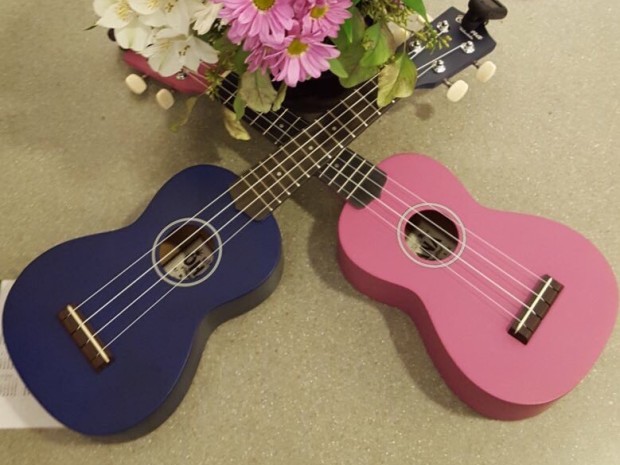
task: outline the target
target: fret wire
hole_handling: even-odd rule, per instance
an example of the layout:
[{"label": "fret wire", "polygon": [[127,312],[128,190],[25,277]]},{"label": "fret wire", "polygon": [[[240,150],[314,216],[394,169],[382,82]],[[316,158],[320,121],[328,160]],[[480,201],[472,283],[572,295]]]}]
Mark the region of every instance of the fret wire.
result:
[{"label": "fret wire", "polygon": [[[302,162],[309,158],[310,158],[315,168],[320,168],[321,166],[318,161],[313,160],[311,156],[317,149],[321,149],[327,156],[328,159],[331,158],[330,152],[336,148],[334,147],[327,151],[321,146],[319,145],[313,149],[310,144],[308,149],[312,151],[303,157]],[[322,128],[317,134],[313,134],[307,129],[312,128],[313,125],[301,132],[308,136],[308,141],[307,141],[298,148],[300,148],[306,145],[310,142],[316,143],[316,138],[319,134],[323,134],[325,129],[323,125],[319,123],[317,126],[319,126]],[[289,160],[299,149],[294,152],[288,154],[285,160]],[[294,127],[295,125],[301,118],[297,117],[290,127]],[[257,114],[253,121],[254,123],[259,119],[261,115]],[[230,93],[232,94],[224,101],[229,102],[234,94]],[[275,156],[279,154],[280,151],[278,151],[269,159],[275,159]],[[249,185],[250,189],[256,193],[253,185]],[[309,177],[308,170],[304,170],[304,174]],[[258,175],[254,172],[251,173],[258,178]],[[258,166],[265,165],[262,161]],[[224,86],[220,86],[225,89],[223,90],[229,91]],[[283,130],[284,134],[288,134],[288,130],[284,132]],[[295,167],[298,167],[299,163],[296,163]],[[249,191],[247,190],[242,194],[243,195]],[[332,138],[328,135],[328,140]],[[259,179],[260,180],[264,179],[264,176]],[[320,160],[326,157],[322,156]],[[279,165],[283,162],[281,161],[278,165]],[[283,151],[286,153],[286,150]]]},{"label": "fret wire", "polygon": [[[301,118],[297,117],[286,131],[281,131],[282,133],[276,142],[279,142],[284,136],[288,134],[290,127],[294,127],[295,125]],[[360,93],[359,94],[359,90],[356,89],[349,97],[341,102],[346,108],[347,106],[347,100],[351,100],[354,97],[359,97]],[[310,131],[306,130],[302,131],[305,132],[309,136],[309,140],[302,145],[306,145],[310,142],[316,142],[316,135],[314,136],[310,134]],[[367,127],[368,123],[358,115],[354,115]],[[325,129],[324,125],[319,122],[316,126],[321,126],[323,129],[316,134],[321,134]],[[316,147],[321,149],[329,156],[327,157],[331,158],[329,155],[329,151],[324,151],[326,150],[322,147]],[[318,168],[320,167],[319,163],[315,161],[313,165]],[[258,116],[252,120],[256,122],[260,116],[261,115],[256,115]],[[368,84],[372,84],[369,82],[365,83],[364,84],[364,85],[359,87],[362,88],[364,87]],[[311,153],[304,157],[304,160],[310,156],[311,156]],[[332,139],[334,137],[332,137],[328,135],[328,139]],[[368,106],[369,102],[365,99],[364,99]],[[309,149],[313,151],[312,152],[316,151],[316,148],[314,149]],[[286,110],[285,108],[285,112],[282,113],[282,115],[286,114]],[[370,90],[371,91],[374,89],[374,85]],[[329,113],[333,118],[333,113]],[[337,142],[339,143],[337,144],[341,146],[341,142]],[[354,135],[351,131],[351,135],[354,136]],[[308,127],[311,129],[312,125]],[[299,145],[297,142],[295,144]],[[292,154],[289,154],[289,158],[290,156]],[[322,156],[321,159],[323,158]]]},{"label": "fret wire", "polygon": [[331,181],[328,182],[328,185],[330,185],[336,180],[338,176],[342,174],[343,170],[347,167],[353,158],[354,157],[350,157],[340,168],[336,174],[334,176]]},{"label": "fret wire", "polygon": [[268,203],[263,199],[263,195],[266,191],[261,193],[254,188],[256,184],[251,184],[247,181],[245,176],[240,179],[248,186],[242,195],[237,198],[241,198],[250,191],[254,192],[255,197],[246,207],[254,203],[258,199],[265,204],[270,211],[273,211],[273,209],[270,205],[270,203]]},{"label": "fret wire", "polygon": [[[252,175],[256,178],[255,184],[258,183],[263,186],[264,190],[262,191],[270,193],[268,194],[275,199],[278,197],[271,190],[274,185],[278,184],[277,179],[275,183],[271,183],[271,187],[264,182],[265,176],[260,177],[254,170],[250,170],[246,173],[245,177]],[[282,186],[280,186],[284,192],[288,193],[287,189]]]},{"label": "fret wire", "polygon": [[[349,182],[354,182],[353,178],[363,165],[363,162],[357,165],[357,166],[353,171],[348,177],[349,178],[345,177],[345,181],[337,190],[338,194],[340,191],[344,189]],[[356,159],[362,158],[355,155],[350,159],[356,158],[358,158]]]},{"label": "fret wire", "polygon": [[265,135],[277,122],[284,114],[286,112],[284,111],[280,113],[277,118],[272,121],[271,123],[265,130],[262,134]]},{"label": "fret wire", "polygon": [[265,165],[257,165],[257,166],[252,169],[252,170],[257,178],[259,174],[255,174],[259,168],[261,168],[266,171],[266,174],[264,175],[260,178],[261,182],[265,188],[269,187],[262,181],[266,176],[270,176],[275,183],[275,184],[279,184],[282,189],[290,196],[290,192],[288,192],[287,188],[282,185],[281,182],[281,178],[277,175],[278,171],[277,170],[274,177],[274,174],[270,172],[272,171],[267,169]]},{"label": "fret wire", "polygon": [[[349,200],[356,190],[360,188],[364,182],[375,169],[375,167],[371,162],[370,164],[371,166],[369,170],[367,170],[363,177],[361,179],[354,188],[350,190],[349,194],[346,196],[346,200]],[[358,168],[364,165],[366,161],[366,160],[362,158],[362,162]]]},{"label": "fret wire", "polygon": [[[278,126],[278,128],[284,133],[274,142],[277,146],[281,141],[282,137],[289,134],[288,133],[288,129],[285,131],[282,130],[282,127]],[[296,117],[295,121],[291,124],[290,122],[286,122],[289,124],[289,128],[299,121],[301,118],[297,116],[292,115]],[[285,115],[289,114],[293,115],[292,114],[288,112],[288,108],[287,110],[285,107],[284,112]],[[285,118],[286,120],[286,115]]]},{"label": "fret wire", "polygon": [[[298,188],[300,186],[299,185],[295,180],[291,174],[292,170],[299,167],[297,165],[292,168],[293,169],[288,169],[283,166],[281,166],[281,167],[284,172],[283,174],[288,177],[293,181],[293,184],[296,184]],[[273,169],[277,169],[279,165],[284,165],[285,161],[287,160],[283,160],[279,163],[281,164],[275,165]],[[278,179],[282,179],[282,174],[278,175],[277,173],[281,171],[276,171],[276,176],[278,176]]]}]

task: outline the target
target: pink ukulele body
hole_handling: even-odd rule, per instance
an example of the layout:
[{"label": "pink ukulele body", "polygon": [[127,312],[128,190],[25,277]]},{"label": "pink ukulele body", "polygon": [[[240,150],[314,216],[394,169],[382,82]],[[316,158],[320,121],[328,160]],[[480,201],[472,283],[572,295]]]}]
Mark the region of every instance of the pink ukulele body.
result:
[{"label": "pink ukulele body", "polygon": [[[343,272],[352,285],[368,296],[403,310],[412,318],[422,337],[428,352],[445,381],[458,397],[482,415],[503,420],[521,419],[537,414],[575,387],[586,375],[598,358],[615,324],[618,306],[617,284],[611,268],[597,249],[585,238],[565,226],[540,217],[491,210],[476,203],[460,183],[446,168],[429,158],[418,155],[396,155],[378,165],[389,177],[380,197],[361,210],[345,205],[339,221],[339,260]],[[459,240],[452,253],[438,260],[442,248],[430,255],[417,244],[408,245],[406,237],[417,230],[408,225],[410,219],[423,210],[438,212],[456,227]],[[528,310],[520,301],[539,307],[536,290],[545,275],[564,285],[526,344],[509,333],[508,329]],[[441,216],[435,214],[433,223],[438,224]]]}]

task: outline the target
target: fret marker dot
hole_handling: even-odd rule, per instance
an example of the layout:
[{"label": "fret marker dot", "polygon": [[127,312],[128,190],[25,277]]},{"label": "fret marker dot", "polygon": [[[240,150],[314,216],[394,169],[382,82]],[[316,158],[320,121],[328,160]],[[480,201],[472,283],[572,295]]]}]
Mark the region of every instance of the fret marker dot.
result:
[{"label": "fret marker dot", "polygon": [[282,124],[277,125],[280,127],[278,128],[284,128],[284,125]]},{"label": "fret marker dot", "polygon": [[335,132],[337,129],[337,127],[336,126],[332,126],[331,129],[331,130]]},{"label": "fret marker dot", "polygon": [[276,172],[276,176],[280,177],[282,176],[282,172],[281,171],[277,171],[279,172]]},{"label": "fret marker dot", "polygon": [[339,163],[335,163],[334,166],[336,168],[340,168],[340,164]]},{"label": "fret marker dot", "polygon": [[309,150],[313,150],[315,148],[311,145],[309,145],[308,148]]}]

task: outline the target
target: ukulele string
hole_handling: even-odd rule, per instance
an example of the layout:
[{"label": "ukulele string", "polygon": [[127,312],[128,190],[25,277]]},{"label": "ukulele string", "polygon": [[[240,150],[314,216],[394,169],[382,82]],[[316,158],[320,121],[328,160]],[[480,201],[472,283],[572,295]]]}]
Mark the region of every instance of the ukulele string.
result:
[{"label": "ukulele string", "polygon": [[[470,246],[466,246],[463,244],[463,246],[509,278],[527,291],[531,291],[531,289],[519,279],[503,268]],[[461,257],[456,258],[462,261],[465,265],[475,271],[503,292],[521,305],[525,305],[520,299],[507,289],[499,284],[493,279],[482,272]],[[450,233],[431,219],[424,217],[428,222],[449,236],[459,244],[462,243],[459,238]],[[404,205],[409,206],[407,203],[392,192],[386,189],[382,189]],[[407,191],[412,195],[424,203],[428,203],[418,195],[408,190]],[[336,155],[332,160],[324,169],[325,169],[338,159]],[[338,173],[342,172],[346,166],[346,164],[339,169]],[[452,256],[454,253],[441,244]],[[380,187],[371,177],[369,181]],[[256,122],[260,117],[260,112],[257,117],[252,121]],[[473,237],[479,237],[479,236],[472,232]],[[363,159],[363,163],[372,164]],[[297,117],[296,123],[302,118]],[[540,277],[535,275],[539,281]],[[400,185],[402,189],[405,186]],[[227,88],[225,91],[230,92]],[[266,117],[261,118],[266,120]],[[466,232],[469,229],[465,228]]]},{"label": "ukulele string", "polygon": [[[466,227],[463,229],[472,236],[477,239],[494,252],[500,255],[526,272],[540,282],[544,282],[541,277],[515,259],[511,257],[504,252],[470,229]],[[531,289],[519,279],[505,269],[470,246],[469,250],[520,286],[526,290],[531,291]],[[416,198],[423,203],[428,203],[426,200],[394,179],[390,178],[394,183],[398,187],[410,195]],[[454,240],[459,241],[459,239],[440,225],[428,218],[426,218],[429,223]],[[390,190],[384,189],[372,178],[368,178],[368,181],[381,188],[388,194],[404,204],[406,203]],[[304,119],[289,112],[295,119],[291,124],[297,131],[301,130],[297,125],[300,121],[303,129],[305,125]],[[336,162],[339,156],[349,149],[344,148],[321,170],[325,171],[328,167],[332,167],[332,163]],[[363,164],[367,164],[373,167],[373,164],[360,156]],[[276,126],[279,131],[287,135],[288,132]],[[337,174],[338,176],[346,166],[342,166]],[[269,119],[265,116],[261,119],[264,119],[269,123]],[[254,124],[262,130],[258,123]],[[284,113],[288,110],[284,108]],[[283,137],[281,135],[278,141]]]},{"label": "ukulele string", "polygon": [[[250,192],[263,181],[266,177],[271,175],[305,146],[313,143],[315,137],[327,130],[319,123],[320,119],[317,122],[321,129],[314,135],[309,135],[309,139],[302,147],[297,144],[298,149],[292,152],[284,159],[270,169],[265,168],[266,173],[253,184],[248,187],[245,191],[238,196],[239,199]],[[79,304],[76,308],[80,308],[106,288],[138,263],[145,257],[151,253],[151,250],[148,250],[113,278],[86,299]],[[82,322],[82,326],[86,323],[115,300],[135,283],[155,267],[151,266],[137,278],[128,286],[115,296]],[[195,214],[194,216],[188,219],[175,230],[177,231],[190,222],[229,192],[229,190],[236,186],[244,180],[241,178],[227,191],[225,191]],[[164,261],[184,244],[201,231],[204,226],[203,225],[186,238],[157,262],[157,265]],[[277,154],[285,151],[290,141],[281,147],[273,154],[260,162],[255,168],[265,164],[267,160],[271,159]],[[321,146],[317,143],[318,147],[314,149],[298,163],[297,162],[290,171],[299,167],[302,163],[311,158],[311,155]],[[358,117],[362,123],[354,130],[360,129],[362,125],[368,125],[365,119]],[[364,95],[360,96],[360,101],[368,101],[364,98],[374,89],[372,89]],[[215,215],[212,219],[227,210],[228,206]],[[301,132],[307,132],[311,125],[310,125]],[[340,103],[346,106],[350,109],[344,101]],[[318,165],[320,166],[318,162],[314,162],[313,166]],[[155,246],[163,244],[163,239],[159,244],[155,244]],[[299,184],[296,180],[292,187],[296,184],[299,186]],[[339,122],[339,118],[336,117],[336,122]],[[307,175],[307,170],[304,170],[304,174]],[[365,108],[368,108],[368,103]],[[286,174],[290,177],[287,171]],[[231,95],[228,100],[232,97]]]},{"label": "ukulele string", "polygon": [[[179,280],[174,284],[152,304],[130,323],[126,326],[104,346],[105,350],[148,313],[160,302],[187,279],[191,276],[189,274]],[[139,296],[135,299],[95,332],[94,336],[98,335],[110,324],[124,313],[136,302],[158,284],[176,268],[180,264],[177,264],[162,277],[156,281]],[[194,266],[198,268],[205,263],[250,224],[254,222],[254,218],[250,218],[220,245]],[[221,227],[210,237],[194,248],[189,254],[190,257],[199,250],[236,218],[245,213],[241,210],[231,220]],[[270,209],[272,205],[277,205],[282,202],[279,197],[285,195],[286,190],[277,196],[272,195],[273,199],[268,203],[258,196],[252,203],[260,199],[266,204],[257,215],[259,215]],[[307,175],[305,171],[291,183],[290,187],[294,186],[297,182]],[[328,151],[324,157],[330,158],[332,152],[339,147],[334,147]]]},{"label": "ukulele string", "polygon": [[[488,276],[466,260],[439,241],[434,240],[432,236],[416,225],[412,223],[408,223],[417,230],[435,243],[470,269],[478,274],[496,287],[521,305],[525,305],[522,301],[511,292],[499,284],[492,278]],[[357,189],[361,189],[371,196],[387,210],[391,211],[397,218],[402,218],[402,215],[381,199],[375,196],[359,183],[357,183]],[[382,191],[388,193],[404,206],[408,208],[410,204],[406,202],[383,187]],[[468,246],[457,237],[451,236],[458,244],[462,245],[463,250],[473,251],[472,247]],[[351,176],[343,184],[339,186],[338,193],[349,181],[353,181]],[[440,227],[425,215],[424,217],[427,221],[435,226]],[[382,187],[373,180],[369,178],[370,181],[374,183],[379,187]],[[527,286],[523,285],[528,291]],[[367,204],[365,208],[370,207]],[[450,234],[442,228],[447,234]],[[481,257],[483,256],[476,252]],[[332,181],[336,179],[335,177]]]},{"label": "ukulele string", "polygon": [[[137,263],[149,253],[151,251],[147,251],[144,255],[139,258],[133,263],[114,278],[109,282],[102,288],[99,289],[96,293],[92,295],[85,301],[80,304],[80,306],[84,305],[85,302],[89,300],[110,284],[127,271]],[[195,231],[188,237],[182,242],[176,246],[173,250],[169,251],[156,265],[157,265],[162,261],[163,261],[171,254],[182,245],[192,237],[198,233],[199,233],[203,226],[202,227]],[[252,186],[239,196],[240,197],[241,197],[251,190],[251,189],[261,181],[275,169],[276,169],[285,161],[281,162],[280,163],[261,178]],[[152,269],[155,267],[151,267],[145,271],[142,275],[135,280],[119,294],[118,294],[111,300],[115,300],[117,298],[131,286]],[[85,324],[88,320],[92,318],[112,302],[113,301],[108,301],[104,306],[99,309],[92,315],[86,320],[81,324]],[[190,222],[191,220],[196,218],[196,217],[199,213],[195,215],[193,216],[195,217],[190,218],[183,223],[183,225],[179,226],[179,229]],[[425,49],[423,48],[417,51],[414,51],[411,57],[412,59],[423,50]],[[365,94],[367,95],[371,93],[371,92],[375,90],[376,86],[374,86]],[[319,122],[319,124],[322,128],[316,135],[320,134],[325,129]],[[223,192],[219,197],[214,200],[211,204],[215,202],[215,201],[223,196],[227,192]],[[405,43],[405,47],[407,47],[407,43],[411,38],[411,36],[406,39]],[[360,118],[360,119],[365,126],[369,126],[368,125],[364,120]],[[427,66],[433,62],[430,62],[420,66],[423,67]],[[196,75],[195,77],[192,73],[189,73],[190,77],[196,79]],[[369,101],[367,104],[366,108],[367,108],[372,105]],[[301,161],[305,161],[306,158],[314,152],[313,150],[307,157],[306,157]],[[216,215],[217,216],[225,210],[227,209],[225,208]],[[208,205],[201,210],[201,212],[207,209]],[[456,50],[459,47],[455,47],[452,51]],[[339,117],[335,117],[335,120],[338,121]],[[342,147],[342,145],[338,142],[338,146]],[[298,187],[299,185],[300,184],[296,182],[293,184],[297,184]],[[164,277],[168,275],[170,273],[166,273]],[[364,95],[361,99],[365,100]],[[332,138],[331,134],[327,137]],[[176,266],[171,270],[169,271],[173,271]],[[368,81],[363,85],[365,85],[370,81]],[[346,105],[344,101],[341,103]],[[288,195],[288,193],[285,188],[285,191]],[[252,203],[257,200],[256,198]],[[228,225],[232,220],[227,223]],[[207,243],[211,238],[206,241]],[[288,159],[292,155],[289,155]],[[319,163],[315,163],[316,166]],[[198,246],[202,248],[202,245]],[[440,33],[439,35],[443,34],[444,33]],[[229,97],[228,101],[231,98]],[[374,84],[374,82],[370,83]],[[359,115],[355,115],[358,116],[359,119]],[[305,130],[301,132],[305,132]],[[301,145],[299,148],[301,149]],[[270,192],[271,188],[269,188]],[[374,110],[377,111],[378,113],[378,110]],[[305,171],[304,174],[306,174]],[[314,137],[316,136],[311,136]]]},{"label": "ukulele string", "polygon": [[[95,336],[129,309],[134,304],[138,301],[156,285],[171,274],[180,264],[179,263],[169,270],[165,274],[120,311],[98,330],[95,334]],[[84,324],[91,319],[126,291],[160,263],[163,259],[151,266],[143,273],[118,293],[84,321],[82,324]],[[217,230],[208,238],[190,252],[190,256],[194,254],[217,235],[221,231],[241,215],[246,212],[242,210]],[[274,199],[274,201],[269,203],[265,202],[261,195],[257,197],[248,205],[245,207],[247,208],[259,200],[262,200],[266,205],[261,212],[265,209],[271,209],[271,203],[276,202],[276,206],[281,202],[280,195],[276,197],[271,191],[271,188],[276,185],[274,184],[264,192],[269,192]],[[305,146],[314,142],[314,138],[323,132],[326,128],[323,127],[306,142],[300,146],[295,139],[295,142],[299,147],[287,157],[287,159],[304,148]],[[322,147],[321,144],[317,144],[317,146],[313,149],[298,163],[286,174],[290,177],[290,172],[301,165],[301,163],[311,157],[312,154]],[[299,180],[305,176],[310,177],[307,173],[307,170],[302,169],[303,173],[291,183],[290,188],[299,185]],[[320,165],[324,158],[331,158],[331,152],[337,149],[339,147],[334,147],[326,152],[319,162],[313,163],[313,166]],[[215,218],[225,211],[234,204],[234,202],[229,204],[214,216],[211,219]],[[362,124],[355,129],[359,129],[363,125],[368,125],[364,119],[360,118]],[[208,256],[205,260],[209,258],[225,244],[222,244],[219,248]],[[190,237],[194,236],[198,232],[204,227],[204,225],[193,233]],[[250,221],[243,226],[242,229],[255,219],[250,217]],[[187,239],[174,248],[177,249],[182,243],[186,242],[189,238],[185,238]],[[288,194],[287,188],[282,194]],[[292,144],[292,139],[285,147]],[[243,194],[248,192],[252,189],[247,189]],[[365,96],[361,96],[364,100]],[[280,166],[283,162],[277,165]],[[266,175],[261,178],[262,180]]]},{"label": "ukulele string", "polygon": [[[496,305],[498,309],[502,311],[512,319],[520,322],[520,319],[504,306],[453,268],[452,266],[443,267],[448,270],[477,292],[486,298],[491,302]],[[406,240],[406,234],[398,229],[391,221],[370,206],[374,203],[371,203],[363,207],[372,213],[390,229],[394,231],[404,239],[402,240]],[[420,232],[432,240],[432,236],[416,225],[409,223]],[[425,251],[435,260],[440,262],[440,259],[433,253],[429,251]],[[386,207],[387,205],[376,197],[373,197]],[[350,197],[359,202],[360,200],[356,198],[353,193]],[[365,190],[363,187],[359,186],[360,187]],[[503,313],[502,316],[506,316]]]},{"label": "ukulele string", "polygon": [[[128,325],[124,328],[104,346],[104,351],[108,348],[155,307],[160,302],[175,289],[186,280],[190,276],[186,276],[177,282]],[[517,319],[512,313],[483,291],[473,284],[451,267],[447,267],[450,271],[492,302],[496,304],[499,309],[503,311],[513,319]],[[208,256],[203,258],[196,266],[199,267],[206,262],[216,253],[223,248],[223,246],[231,240],[248,225],[253,221],[250,219],[230,237]],[[375,210],[371,208],[369,210],[389,227],[399,233],[398,229],[394,227],[392,223]],[[270,205],[265,205],[264,210],[268,209]],[[102,327],[96,334],[96,335],[104,329]],[[202,246],[198,246],[193,253]],[[275,198],[272,202],[278,202]],[[419,230],[424,234],[424,230]],[[436,259],[438,258],[431,254]]]},{"label": "ukulele string", "polygon": [[[145,315],[149,312],[162,300],[190,276],[186,276],[174,285],[149,307],[110,341],[106,347],[108,347],[120,337],[131,327],[135,324]],[[464,277],[454,269],[449,267],[451,272],[493,303],[513,319],[518,319],[508,310],[498,302]],[[206,257],[201,260],[196,266],[199,267],[208,260],[216,253],[223,248],[223,246],[231,240],[243,229],[253,221],[250,219],[220,246]],[[485,278],[518,301],[520,305],[524,305],[521,301],[505,290],[481,272],[461,258],[457,257],[469,267]],[[397,233],[401,234],[392,224],[379,213],[371,208],[370,211],[377,216],[394,229]],[[106,327],[114,320],[128,309],[125,308],[103,327],[97,333],[101,332]],[[195,248],[190,254],[191,255],[198,251],[202,246],[211,239],[208,239]],[[398,213],[382,201],[377,199],[385,207],[400,217]],[[161,281],[162,280],[158,280],[140,296],[136,301]],[[415,225],[411,225],[421,232],[432,240],[430,235]],[[452,251],[441,244],[439,244],[450,254],[454,255]],[[266,204],[263,210],[270,208],[270,204]],[[275,197],[272,203],[276,203],[280,200]],[[367,190],[360,186],[358,186],[364,190]],[[438,258],[432,254],[435,259]],[[336,150],[335,146],[332,150]],[[133,305],[134,301],[129,306]],[[224,228],[222,227],[220,231]]]},{"label": "ukulele string", "polygon": [[[504,275],[529,292],[531,289],[518,278],[471,246],[467,246],[467,249]],[[538,280],[542,281],[540,277],[524,266],[494,246],[474,232],[466,228],[463,228],[474,237],[493,250],[528,272]],[[457,242],[461,243],[460,239],[435,222],[430,218],[425,218],[428,222]],[[397,181],[393,180],[396,185],[418,199],[423,203],[428,203],[418,195],[408,189]],[[408,206],[405,201],[400,198],[388,189],[382,189],[386,192],[400,202]],[[496,285],[515,300],[522,304],[522,302],[505,288],[498,285]],[[342,150],[324,169],[324,170],[337,160],[338,155],[342,154],[347,149]],[[296,118],[292,125],[295,126],[302,118],[289,113]],[[381,189],[379,184],[371,178],[367,179]],[[346,166],[345,163],[337,173],[341,173]],[[360,157],[364,164],[373,165]],[[269,121],[265,116],[262,119]],[[288,132],[283,130],[279,128],[281,132]],[[284,113],[288,110],[284,108]],[[344,186],[340,186],[339,191]],[[253,121],[257,121],[256,117]]]}]

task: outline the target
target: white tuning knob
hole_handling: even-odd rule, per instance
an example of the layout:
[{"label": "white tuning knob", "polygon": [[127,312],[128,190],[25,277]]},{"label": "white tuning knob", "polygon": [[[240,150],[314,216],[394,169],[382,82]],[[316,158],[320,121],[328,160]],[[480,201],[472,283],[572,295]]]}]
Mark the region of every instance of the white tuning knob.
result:
[{"label": "white tuning knob", "polygon": [[476,75],[476,79],[481,82],[484,83],[490,80],[494,75],[498,67],[491,61],[487,61],[480,65],[476,64],[477,70]]},{"label": "white tuning knob", "polygon": [[146,82],[144,78],[136,74],[130,74],[125,78],[125,83],[131,92],[138,95],[142,94],[146,90],[147,86]]},{"label": "white tuning knob", "polygon": [[174,104],[175,100],[173,95],[171,91],[167,89],[160,89],[156,95],[156,100],[159,106],[165,110],[170,109]]},{"label": "white tuning knob", "polygon": [[[422,28],[426,23],[424,19],[421,15],[417,14],[413,14],[408,16],[406,24],[406,28],[408,31],[412,31],[416,32],[422,29]],[[433,19],[430,15],[427,14],[428,22],[432,23]]]},{"label": "white tuning knob", "polygon": [[[422,24],[425,24],[424,17],[421,15],[417,14],[416,17],[417,21]],[[428,22],[431,23],[433,22],[433,17],[429,14],[427,12],[426,17]]]},{"label": "white tuning knob", "polygon": [[449,101],[454,102],[458,102],[464,97],[467,92],[469,87],[467,83],[463,80],[459,80],[453,83],[448,83],[449,88],[446,94]]}]

